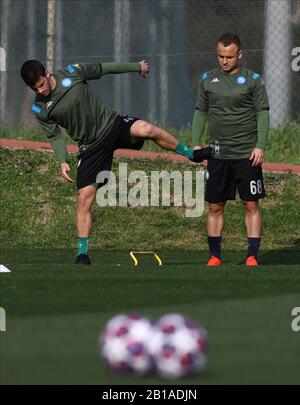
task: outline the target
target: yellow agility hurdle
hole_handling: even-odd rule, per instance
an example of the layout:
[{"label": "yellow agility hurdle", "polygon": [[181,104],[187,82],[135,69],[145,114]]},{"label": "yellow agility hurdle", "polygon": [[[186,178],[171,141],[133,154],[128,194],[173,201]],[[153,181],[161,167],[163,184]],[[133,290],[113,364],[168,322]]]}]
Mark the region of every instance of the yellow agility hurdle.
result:
[{"label": "yellow agility hurdle", "polygon": [[153,255],[156,260],[158,264],[158,266],[162,266],[162,261],[161,259],[156,252],[152,251],[130,251],[130,253],[129,254],[133,262],[134,266],[138,266],[138,262],[139,263],[137,258],[136,255],[143,254],[148,254]]}]

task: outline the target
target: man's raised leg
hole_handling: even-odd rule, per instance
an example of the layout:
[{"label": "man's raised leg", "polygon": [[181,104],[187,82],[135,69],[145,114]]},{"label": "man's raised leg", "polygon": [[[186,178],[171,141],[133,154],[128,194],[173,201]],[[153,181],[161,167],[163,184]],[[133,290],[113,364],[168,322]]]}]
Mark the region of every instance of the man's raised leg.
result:
[{"label": "man's raised leg", "polygon": [[168,132],[152,124],[142,120],[138,120],[131,126],[130,131],[131,135],[138,138],[150,139],[158,145],[164,149],[171,150],[182,155],[191,160],[199,162],[204,160],[210,158],[212,154],[212,148],[204,148],[200,150],[195,151],[191,148],[187,146],[182,142]]}]

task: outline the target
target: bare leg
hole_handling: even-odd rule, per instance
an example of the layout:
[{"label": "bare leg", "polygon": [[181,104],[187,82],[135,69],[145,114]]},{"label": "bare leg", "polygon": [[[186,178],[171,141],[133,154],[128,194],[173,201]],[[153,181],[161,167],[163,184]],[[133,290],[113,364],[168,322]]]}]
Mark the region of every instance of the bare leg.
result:
[{"label": "bare leg", "polygon": [[226,202],[221,202],[219,203],[209,203],[209,208],[207,220],[207,232],[208,236],[214,237],[218,237],[222,235],[223,230],[224,226],[224,209]]},{"label": "bare leg", "polygon": [[95,197],[97,189],[93,186],[88,186],[83,188],[78,191],[77,200],[77,237],[89,237],[91,231],[92,225],[92,207]]},{"label": "bare leg", "polygon": [[257,238],[261,236],[263,221],[258,201],[243,201],[245,212],[245,223],[247,231],[247,236],[250,237],[257,237]]},{"label": "bare leg", "polygon": [[154,125],[142,120],[137,120],[131,127],[130,132],[132,136],[139,138],[150,139],[158,145],[163,148],[169,150],[175,150],[178,144],[178,139],[166,131]]}]

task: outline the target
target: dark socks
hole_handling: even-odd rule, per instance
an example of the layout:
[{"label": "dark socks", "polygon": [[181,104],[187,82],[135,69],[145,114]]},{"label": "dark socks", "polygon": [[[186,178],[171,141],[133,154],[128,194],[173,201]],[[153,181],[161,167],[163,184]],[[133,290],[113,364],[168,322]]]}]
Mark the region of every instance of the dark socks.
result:
[{"label": "dark socks", "polygon": [[[222,237],[209,237],[208,235],[208,242],[210,253],[211,256],[215,256],[221,259],[221,243]],[[258,254],[261,241],[261,237],[248,237],[248,252],[247,256],[254,256],[256,259],[258,256]]]},{"label": "dark socks", "polygon": [[254,256],[256,259],[258,256],[258,254],[261,241],[261,237],[248,237],[248,252],[247,256]]},{"label": "dark socks", "polygon": [[221,259],[221,241],[222,237],[212,237],[208,236],[208,242],[210,253],[211,256],[215,256],[220,259]]}]

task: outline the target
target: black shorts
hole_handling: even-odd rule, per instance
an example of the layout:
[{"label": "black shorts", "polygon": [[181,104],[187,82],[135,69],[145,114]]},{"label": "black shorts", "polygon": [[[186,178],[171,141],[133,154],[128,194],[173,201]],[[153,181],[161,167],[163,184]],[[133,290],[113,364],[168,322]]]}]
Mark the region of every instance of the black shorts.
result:
[{"label": "black shorts", "polygon": [[104,185],[108,181],[101,182],[97,182],[97,177],[100,172],[105,171],[110,171],[112,164],[113,154],[116,149],[124,148],[137,150],[141,149],[144,143],[144,140],[136,138],[130,135],[130,129],[134,122],[135,122],[139,119],[126,116],[118,116],[108,136],[97,145],[91,149],[81,153],[78,155],[77,178],[77,189],[80,189],[89,185],[93,185],[98,188]]},{"label": "black shorts", "polygon": [[261,166],[252,166],[252,161],[248,159],[234,160],[230,160],[212,159],[208,161],[207,172],[206,191],[205,200],[210,203],[214,203],[223,202],[229,200],[235,200],[236,192],[237,189],[240,197],[244,201],[255,201],[266,196],[263,180],[262,170]]}]

